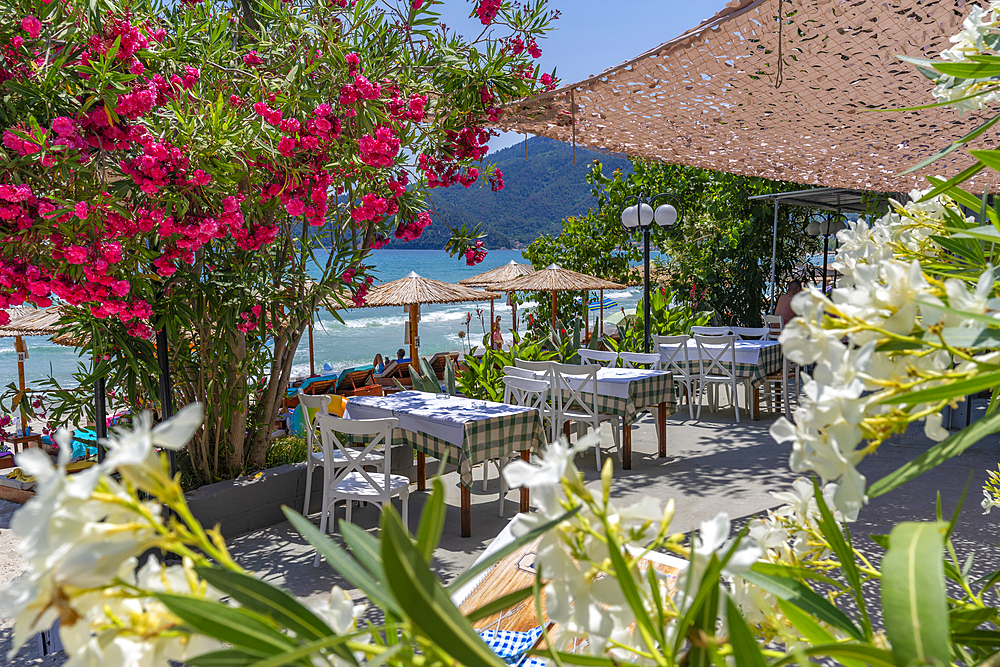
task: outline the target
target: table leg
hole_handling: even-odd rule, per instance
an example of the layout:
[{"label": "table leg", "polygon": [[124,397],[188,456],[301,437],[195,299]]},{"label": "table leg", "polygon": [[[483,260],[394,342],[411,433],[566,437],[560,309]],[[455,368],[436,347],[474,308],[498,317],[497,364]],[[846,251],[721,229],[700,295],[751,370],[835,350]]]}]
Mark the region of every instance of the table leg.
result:
[{"label": "table leg", "polygon": [[[525,513],[529,512],[529,502],[530,498],[529,493],[530,493],[528,488],[522,486],[520,490],[520,512]],[[521,460],[529,462],[530,450],[521,450],[520,453]]]},{"label": "table leg", "polygon": [[461,490],[461,537],[466,538],[471,537],[471,491],[464,484],[460,484]]},{"label": "table leg", "polygon": [[658,404],[657,416],[659,432],[658,443],[658,456],[665,459],[666,455],[666,402],[662,402]]},{"label": "table leg", "polygon": [[751,411],[751,416],[753,420],[760,420],[760,400],[761,396],[760,391],[760,386],[754,385],[752,390]]},{"label": "table leg", "polygon": [[623,424],[622,443],[622,468],[629,471],[632,467],[632,444],[631,427]]},{"label": "table leg", "polygon": [[570,442],[571,431],[570,426],[570,422],[566,421],[564,424],[563,429],[565,438],[567,442]]},{"label": "table leg", "polygon": [[422,452],[417,452],[417,486],[418,490],[426,490],[426,455]]}]

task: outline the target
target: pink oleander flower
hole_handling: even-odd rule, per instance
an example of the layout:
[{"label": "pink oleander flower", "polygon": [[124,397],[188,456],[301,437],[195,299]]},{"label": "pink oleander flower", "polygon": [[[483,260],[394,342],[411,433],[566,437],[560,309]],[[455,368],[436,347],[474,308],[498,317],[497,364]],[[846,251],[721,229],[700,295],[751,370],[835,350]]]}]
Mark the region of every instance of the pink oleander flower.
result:
[{"label": "pink oleander flower", "polygon": [[286,212],[293,217],[297,217],[302,215],[305,213],[306,205],[299,199],[290,199],[285,206]]},{"label": "pink oleander flower", "polygon": [[263,60],[258,56],[256,51],[251,51],[244,55],[242,59],[244,63],[249,66],[254,66],[262,64]]},{"label": "pink oleander flower", "polygon": [[37,18],[32,15],[27,15],[22,19],[21,24],[22,29],[29,34],[32,39],[38,38],[42,27],[42,23]]},{"label": "pink oleander flower", "polygon": [[74,207],[74,215],[81,220],[85,220],[89,213],[89,205],[85,202],[78,202]]},{"label": "pink oleander flower", "polygon": [[84,263],[87,258],[87,250],[79,246],[72,246],[65,251],[65,258],[70,263],[79,265]]}]

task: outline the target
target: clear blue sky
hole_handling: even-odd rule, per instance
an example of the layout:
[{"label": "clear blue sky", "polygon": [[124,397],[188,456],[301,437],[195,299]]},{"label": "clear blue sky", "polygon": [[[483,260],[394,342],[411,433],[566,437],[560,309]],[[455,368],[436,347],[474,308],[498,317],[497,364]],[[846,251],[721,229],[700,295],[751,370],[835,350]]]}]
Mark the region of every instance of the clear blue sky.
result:
[{"label": "clear blue sky", "polygon": [[[567,84],[595,75],[675,37],[717,13],[725,6],[725,0],[550,0],[550,8],[561,10],[561,17],[553,23],[555,28],[540,45],[543,52],[540,62],[543,72],[555,69],[558,77]],[[466,0],[446,0],[435,7],[445,24],[467,35],[476,34],[483,28],[477,19],[467,19],[475,4]],[[524,138],[512,132],[490,142],[491,151],[512,145]]]}]

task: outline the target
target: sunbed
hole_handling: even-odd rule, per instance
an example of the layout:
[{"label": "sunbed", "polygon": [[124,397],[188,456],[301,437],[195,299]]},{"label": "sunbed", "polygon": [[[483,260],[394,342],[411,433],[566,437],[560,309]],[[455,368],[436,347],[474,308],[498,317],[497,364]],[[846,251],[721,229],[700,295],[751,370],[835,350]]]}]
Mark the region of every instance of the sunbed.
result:
[{"label": "sunbed", "polygon": [[374,382],[374,366],[370,364],[362,366],[346,369],[340,373],[335,388],[328,392],[344,396],[373,395],[381,395],[381,386]]},{"label": "sunbed", "polygon": [[388,363],[381,374],[375,376],[375,382],[382,387],[385,393],[391,393],[398,390],[395,380],[407,388],[412,388],[412,381],[410,377],[409,370],[411,363],[411,359],[405,358],[394,360]]}]

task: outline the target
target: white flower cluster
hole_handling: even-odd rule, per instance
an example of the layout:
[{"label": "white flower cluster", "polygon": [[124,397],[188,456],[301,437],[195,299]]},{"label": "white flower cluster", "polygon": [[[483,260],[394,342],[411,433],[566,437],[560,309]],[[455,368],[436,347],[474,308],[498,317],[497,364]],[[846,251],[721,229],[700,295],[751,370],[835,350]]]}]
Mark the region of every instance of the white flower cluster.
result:
[{"label": "white flower cluster", "polygon": [[[962,62],[979,55],[992,55],[995,49],[986,41],[990,38],[996,39],[997,29],[1000,25],[1000,2],[994,0],[985,11],[979,4],[974,6],[965,20],[961,31],[949,39],[954,45],[940,53],[941,60],[951,62]],[[960,112],[977,110],[985,108],[1000,100],[1000,88],[997,81],[989,78],[975,79],[967,79],[941,74],[935,79],[936,83],[933,94],[938,101],[950,103]],[[991,90],[970,99],[962,99],[986,90]]]},{"label": "white flower cluster", "polygon": [[157,545],[163,524],[161,503],[140,501],[110,475],[116,471],[142,488],[158,488],[170,481],[153,448],[177,450],[186,444],[202,421],[201,405],[195,404],[183,408],[173,419],[151,428],[149,414],[143,415],[134,431],[120,431],[106,442],[109,451],[103,462],[71,476],[67,471],[71,435],[63,429],[55,437],[60,446],[57,466],[39,449],[30,449],[18,455],[17,462],[23,471],[38,481],[36,496],[14,515],[11,527],[22,539],[19,547],[27,563],[26,570],[0,593],[0,608],[5,616],[15,618],[14,638],[8,658],[12,658],[27,639],[60,618],[60,636],[69,656],[68,665],[121,664],[167,664],[167,660],[180,661],[211,648],[211,642],[190,642],[188,636],[173,632],[156,639],[156,634],[178,622],[156,598],[135,596],[135,587],[151,591],[170,591],[203,597],[212,593],[203,585],[198,584],[190,563],[163,568],[153,556],[136,572],[137,556]]},{"label": "white flower cluster", "polygon": [[[646,653],[639,632],[635,632],[636,612],[626,603],[619,580],[601,570],[610,562],[607,540],[609,527],[630,557],[642,554],[657,538],[666,535],[674,512],[673,500],[663,505],[648,495],[630,506],[620,507],[606,498],[593,498],[583,486],[573,460],[577,453],[591,449],[594,444],[593,434],[573,445],[560,441],[552,444],[544,451],[539,466],[516,460],[503,470],[508,485],[529,487],[539,511],[521,517],[515,528],[516,537],[562,516],[570,509],[580,505],[579,513],[543,535],[536,556],[536,565],[550,582],[545,588],[546,612],[557,625],[555,647],[564,650],[569,647],[640,664],[654,664],[631,649]],[[659,579],[660,598],[681,614],[689,606],[712,554],[722,557],[731,547],[729,517],[724,513],[701,525],[700,534],[692,550],[689,566],[680,576],[672,600],[666,578],[654,570]],[[745,540],[728,563],[727,575],[749,568],[764,552],[750,540]],[[644,612],[655,616],[654,605],[647,583],[636,579],[637,588],[643,596]],[[690,600],[683,594],[690,584]],[[670,638],[671,624],[666,631]]]},{"label": "white flower cluster", "polygon": [[[920,389],[932,387],[934,379],[956,369],[951,353],[940,350],[922,350],[918,353],[876,351],[877,342],[889,336],[910,336],[932,325],[961,326],[985,326],[945,308],[976,315],[992,313],[1000,304],[988,298],[993,286],[993,269],[988,269],[980,276],[978,285],[971,293],[961,279],[945,280],[943,291],[929,282],[915,256],[932,257],[940,251],[930,238],[943,219],[950,200],[936,199],[903,207],[892,201],[894,210],[876,221],[870,229],[864,221],[855,222],[837,235],[839,246],[833,267],[844,277],[828,298],[812,287],[793,298],[792,309],[799,315],[787,324],[780,338],[785,356],[801,366],[816,365],[811,377],[803,374],[803,394],[792,422],[780,417],[770,430],[776,441],[792,443],[790,466],[794,472],[815,471],[832,492],[832,505],[851,521],[866,502],[866,480],[856,468],[873,446],[859,447],[866,437],[878,441],[889,433],[879,427],[879,418],[891,420],[898,408],[881,402],[888,397],[906,392],[906,387],[920,380]],[[925,419],[925,434],[938,442],[948,436],[939,410],[923,404],[914,406],[910,415]],[[915,203],[926,193],[914,191],[910,197]]]}]

